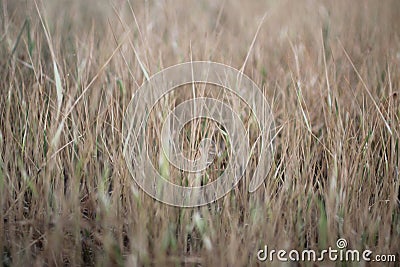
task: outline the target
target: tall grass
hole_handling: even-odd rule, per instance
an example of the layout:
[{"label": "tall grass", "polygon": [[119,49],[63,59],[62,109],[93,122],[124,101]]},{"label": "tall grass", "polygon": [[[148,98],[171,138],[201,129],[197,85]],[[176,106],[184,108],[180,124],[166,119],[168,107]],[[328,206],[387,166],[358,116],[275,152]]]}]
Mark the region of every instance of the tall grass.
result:
[{"label": "tall grass", "polygon": [[[272,248],[320,250],[335,245],[337,238],[345,238],[352,249],[369,249],[377,253],[400,255],[399,155],[400,109],[399,103],[400,66],[400,3],[396,1],[227,1],[86,1],[70,0],[44,1],[2,0],[0,42],[0,256],[3,266],[44,265],[160,265],[245,266],[258,264],[256,252],[266,244]],[[168,206],[155,201],[139,189],[130,175],[123,156],[122,119],[131,97],[147,77],[168,66],[192,60],[213,60],[241,69],[247,56],[244,72],[260,86],[273,108],[278,135],[275,140],[276,154],[272,168],[262,188],[251,194],[247,192],[250,177],[245,177],[235,189],[221,200],[201,208],[183,209]],[[204,122],[198,121],[184,130],[193,137],[186,146],[190,148],[203,133]],[[149,136],[158,147],[157,127],[153,127]],[[166,105],[174,105],[182,96],[171,94]],[[180,179],[179,173],[171,172],[175,179]],[[210,123],[206,129],[218,129]],[[249,168],[255,168],[256,161],[252,161]],[[218,144],[224,138],[217,134]],[[223,166],[223,158],[215,167]],[[156,152],[154,162],[159,162]]]}]

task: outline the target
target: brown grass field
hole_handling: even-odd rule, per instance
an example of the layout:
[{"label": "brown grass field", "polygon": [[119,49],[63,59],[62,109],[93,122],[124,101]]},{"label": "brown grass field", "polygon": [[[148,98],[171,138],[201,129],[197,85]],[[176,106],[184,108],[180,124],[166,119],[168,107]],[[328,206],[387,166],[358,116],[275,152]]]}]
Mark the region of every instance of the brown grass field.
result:
[{"label": "brown grass field", "polygon": [[[346,238],[349,249],[370,250],[377,254],[394,254],[397,261],[385,265],[400,266],[400,202],[399,198],[400,130],[400,1],[292,0],[245,1],[143,0],[1,0],[0,53],[0,266],[186,266],[333,266],[381,266],[375,262],[259,262],[256,252],[266,246],[277,249],[312,249],[319,251],[329,247],[335,248],[338,238]],[[156,201],[140,189],[129,172],[122,152],[124,141],[122,130],[124,113],[133,95],[146,78],[169,66],[194,60],[208,60],[223,63],[244,71],[262,90],[273,111],[277,134],[274,141],[275,153],[271,169],[262,187],[253,193],[247,192],[250,176],[245,176],[231,192],[221,199],[200,208],[177,208]],[[204,133],[198,130],[204,124],[218,143],[224,142],[213,122],[197,120],[184,129],[191,138],[184,142],[189,157],[194,155],[195,145]],[[152,143],[154,163],[159,164],[156,113],[148,137]],[[225,165],[224,158],[216,161],[208,176],[217,175]],[[182,97],[172,93],[163,103],[172,106]],[[185,176],[171,169],[168,174],[176,183]],[[258,129],[249,123],[250,135],[256,136]],[[251,171],[258,162],[253,159],[248,167]]]}]

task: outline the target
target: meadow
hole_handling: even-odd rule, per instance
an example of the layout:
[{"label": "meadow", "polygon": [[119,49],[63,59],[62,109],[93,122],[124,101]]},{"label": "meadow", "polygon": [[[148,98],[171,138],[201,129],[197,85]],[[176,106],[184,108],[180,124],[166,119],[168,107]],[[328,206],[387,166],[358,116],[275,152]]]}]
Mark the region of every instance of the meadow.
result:
[{"label": "meadow", "polygon": [[[336,246],[338,238],[347,239],[347,248],[372,251],[376,254],[395,254],[397,262],[386,264],[397,267],[400,260],[400,150],[399,146],[400,128],[400,1],[290,0],[245,1],[93,0],[1,0],[0,22],[0,265],[8,266],[267,266],[257,259],[257,252],[265,246],[276,249],[313,249],[317,251]],[[196,60],[219,62],[240,69],[259,86],[271,107],[276,129],[272,166],[262,186],[253,193],[247,192],[251,177],[247,174],[232,191],[222,198],[202,207],[182,208],[167,205],[151,198],[135,183],[124,159],[123,118],[132,97],[147,78],[169,66]],[[187,138],[182,142],[188,157],[195,157],[197,143],[207,131],[223,149],[224,137],[219,126],[206,120],[196,120],[184,129]],[[174,93],[168,96],[151,117],[148,137],[151,141],[154,165],[165,171],[159,158],[159,120],[165,106],[172,107],[191,95]],[[276,261],[267,265],[306,266],[374,266],[380,264],[363,262],[285,263]],[[207,174],[212,181],[225,167],[226,154],[221,154]],[[168,166],[168,176],[178,184],[186,175]],[[257,138],[258,129],[247,120],[252,142]],[[250,173],[257,165],[257,150],[248,167]],[[199,94],[208,95],[207,88],[199,88]]]}]

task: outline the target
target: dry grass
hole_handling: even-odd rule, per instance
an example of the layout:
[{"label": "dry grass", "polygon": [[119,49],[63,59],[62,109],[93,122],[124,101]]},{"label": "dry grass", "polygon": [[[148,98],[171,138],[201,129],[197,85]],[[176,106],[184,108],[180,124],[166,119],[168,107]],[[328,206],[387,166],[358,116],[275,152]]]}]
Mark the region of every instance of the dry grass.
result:
[{"label": "dry grass", "polygon": [[[265,244],[272,248],[321,249],[334,245],[338,237],[346,238],[351,248],[372,250],[377,253],[396,253],[400,252],[399,155],[400,18],[400,1],[250,1],[139,1],[131,6],[126,1],[64,0],[39,2],[18,0],[2,0],[0,42],[0,258],[4,266],[15,265],[162,265],[244,266],[257,264],[256,251]],[[225,198],[202,208],[180,209],[158,203],[138,189],[129,173],[122,155],[122,118],[132,95],[146,77],[168,66],[191,60],[212,60],[240,68],[245,60],[259,24],[266,11],[267,15],[251,50],[244,71],[263,89],[268,100],[272,105],[279,134],[275,140],[276,152],[274,164],[264,186],[252,194],[247,193],[248,176]]]}]

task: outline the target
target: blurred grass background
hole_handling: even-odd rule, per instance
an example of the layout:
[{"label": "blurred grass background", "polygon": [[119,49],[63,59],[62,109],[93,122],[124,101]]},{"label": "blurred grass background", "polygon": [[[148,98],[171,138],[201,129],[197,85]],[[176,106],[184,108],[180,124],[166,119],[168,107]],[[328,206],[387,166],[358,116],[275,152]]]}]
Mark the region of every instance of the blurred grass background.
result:
[{"label": "blurred grass background", "polygon": [[[119,266],[177,265],[202,266],[246,266],[259,264],[255,253],[265,245],[278,249],[323,249],[335,246],[337,238],[345,238],[352,249],[369,249],[377,253],[396,254],[399,261],[400,242],[399,165],[399,124],[400,2],[395,0],[379,1],[316,1],[180,1],[70,0],[44,1],[1,0],[0,52],[0,258],[4,266],[82,265]],[[241,68],[248,54],[244,72],[261,87],[272,106],[279,134],[275,140],[276,152],[274,165],[262,188],[253,194],[247,192],[249,177],[245,177],[238,187],[224,198],[205,207],[193,209],[179,209],[156,202],[138,188],[129,173],[122,155],[122,117],[132,96],[148,75],[175,64],[192,60],[210,60]]]}]

